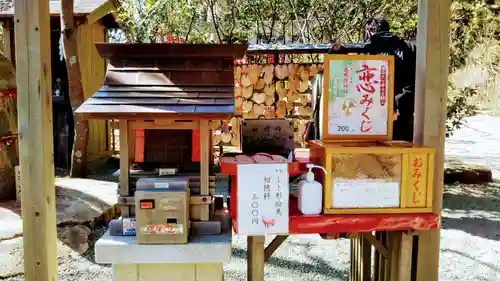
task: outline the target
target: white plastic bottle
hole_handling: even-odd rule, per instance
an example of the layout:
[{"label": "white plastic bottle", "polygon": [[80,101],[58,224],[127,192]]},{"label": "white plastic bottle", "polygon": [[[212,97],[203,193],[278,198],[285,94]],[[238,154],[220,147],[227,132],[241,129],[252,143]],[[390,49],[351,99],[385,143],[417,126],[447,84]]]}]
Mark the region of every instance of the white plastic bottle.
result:
[{"label": "white plastic bottle", "polygon": [[299,195],[298,198],[298,207],[302,214],[307,215],[317,215],[321,214],[322,210],[323,194],[323,186],[319,182],[315,181],[313,172],[312,171],[313,168],[319,168],[323,170],[327,174],[326,168],[312,164],[307,164],[307,167],[309,170],[306,175],[306,179],[300,182],[298,188]]}]

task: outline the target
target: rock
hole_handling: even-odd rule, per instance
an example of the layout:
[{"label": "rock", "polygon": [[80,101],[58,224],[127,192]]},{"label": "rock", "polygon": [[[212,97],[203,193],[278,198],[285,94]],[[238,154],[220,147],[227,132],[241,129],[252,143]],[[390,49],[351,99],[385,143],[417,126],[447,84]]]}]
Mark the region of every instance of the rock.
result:
[{"label": "rock", "polygon": [[88,242],[88,237],[91,233],[91,231],[88,227],[81,225],[74,226],[59,229],[59,235],[60,241],[72,249],[79,254],[83,254],[87,251],[89,247]]},{"label": "rock", "polygon": [[117,202],[117,191],[118,183],[86,179],[80,179],[58,178],[56,181],[56,197],[57,219],[58,225],[65,224],[78,224],[91,222],[103,214],[108,212]]},{"label": "rock", "polygon": [[20,214],[21,214],[20,208],[13,199],[12,201],[0,202],[0,241],[17,237],[22,236],[22,222]]},{"label": "rock", "polygon": [[475,184],[484,183],[493,181],[492,171],[487,167],[479,165],[471,164],[467,164],[457,158],[446,158],[444,165],[444,183],[454,183]]},{"label": "rock", "polygon": [[6,240],[0,242],[0,279],[5,278],[16,276],[24,273],[23,256],[23,238],[19,237],[14,239]]}]

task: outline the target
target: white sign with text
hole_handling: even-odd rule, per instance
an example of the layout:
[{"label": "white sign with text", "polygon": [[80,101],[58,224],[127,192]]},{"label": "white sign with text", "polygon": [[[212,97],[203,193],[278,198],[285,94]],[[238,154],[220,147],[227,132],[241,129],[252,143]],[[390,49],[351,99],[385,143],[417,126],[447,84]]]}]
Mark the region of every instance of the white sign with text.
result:
[{"label": "white sign with text", "polygon": [[288,233],[289,223],[289,194],[288,171],[288,163],[281,164],[239,164],[237,170],[237,228],[238,234],[251,235],[280,234],[284,234]]},{"label": "white sign with text", "polygon": [[333,208],[377,208],[400,207],[400,183],[398,182],[389,181],[374,179],[364,180],[366,179],[356,179],[352,180],[348,179],[333,179],[332,205]]}]

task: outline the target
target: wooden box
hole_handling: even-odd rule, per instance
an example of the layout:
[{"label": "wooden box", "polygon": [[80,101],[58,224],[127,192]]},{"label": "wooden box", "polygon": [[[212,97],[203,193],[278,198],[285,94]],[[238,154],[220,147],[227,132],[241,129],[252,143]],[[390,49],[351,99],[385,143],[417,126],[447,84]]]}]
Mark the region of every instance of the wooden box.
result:
[{"label": "wooden box", "polygon": [[326,176],[319,169],[315,171],[315,179],[322,183],[324,188],[323,209],[325,214],[359,214],[382,213],[424,213],[432,211],[432,191],[434,176],[434,164],[435,148],[418,146],[411,143],[395,141],[371,142],[338,142],[324,143],[320,141],[312,141],[309,143],[311,153],[310,157],[312,163],[323,166],[329,172]]},{"label": "wooden box", "polygon": [[144,189],[136,190],[135,195],[136,227],[137,244],[172,244],[187,243],[189,232],[189,192],[187,185],[183,187],[176,187]]}]

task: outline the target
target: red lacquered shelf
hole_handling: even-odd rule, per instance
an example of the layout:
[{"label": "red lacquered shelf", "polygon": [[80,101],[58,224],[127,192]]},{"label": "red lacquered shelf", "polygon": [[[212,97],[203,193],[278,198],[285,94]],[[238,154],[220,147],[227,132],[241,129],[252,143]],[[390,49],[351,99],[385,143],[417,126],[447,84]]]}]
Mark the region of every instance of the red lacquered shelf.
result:
[{"label": "red lacquered shelf", "polygon": [[291,195],[289,210],[290,214],[289,223],[289,234],[312,234],[316,233],[325,234],[351,233],[377,231],[395,230],[425,230],[438,228],[440,224],[440,218],[439,214],[429,213],[405,214],[392,214],[338,215],[303,216],[297,208],[297,201],[295,197]]},{"label": "red lacquered shelf", "polygon": [[[295,197],[291,195],[290,200],[289,234],[328,234],[351,233],[356,233],[376,231],[392,231],[415,230],[424,230],[435,229],[440,226],[440,218],[439,214],[429,213],[405,214],[372,214],[358,215],[329,215],[307,216],[301,214],[297,207],[297,201]],[[237,217],[232,216],[233,229],[237,232]]]},{"label": "red lacquered shelf", "polygon": [[[439,228],[440,224],[440,215],[432,213],[398,214],[378,214],[334,215],[305,216],[297,209],[297,198],[291,194],[289,204],[289,234],[328,234],[351,233],[378,231],[426,230]],[[231,163],[221,163],[221,173],[232,176],[231,187],[231,193],[230,214],[232,217],[233,227],[237,233],[237,164]],[[298,161],[289,163],[289,174],[292,176],[304,173],[305,166],[308,162],[309,155],[309,151],[296,151],[295,156]]]}]

